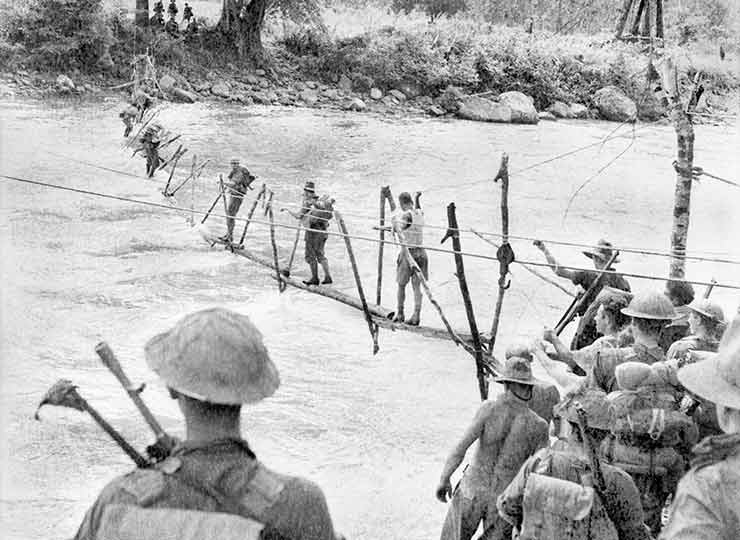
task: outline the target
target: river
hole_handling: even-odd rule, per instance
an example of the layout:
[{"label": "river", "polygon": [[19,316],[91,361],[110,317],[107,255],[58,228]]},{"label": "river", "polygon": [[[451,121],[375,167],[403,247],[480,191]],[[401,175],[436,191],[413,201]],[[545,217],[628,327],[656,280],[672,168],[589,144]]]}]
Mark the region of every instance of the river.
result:
[{"label": "river", "polygon": [[[140,448],[151,439],[125,394],[93,353],[96,342],[107,340],[135,381],[148,383],[143,396],[168,429],[181,434],[177,409],[142,359],[144,341],[191,311],[219,304],[249,315],[262,330],[283,382],[274,397],[244,410],[244,431],[257,455],[275,469],[308,477],[324,488],[337,529],[353,539],[390,538],[426,539],[438,535],[447,508],[433,498],[443,461],[479,405],[472,358],[451,343],[381,329],[379,354],[374,357],[366,325],[359,311],[295,289],[279,294],[267,271],[227,252],[207,247],[178,212],[2,180],[0,234],[2,298],[1,401],[3,430],[0,523],[6,539],[57,539],[71,536],[100,488],[132,465],[90,418],[76,411],[44,408],[41,422],[33,421],[34,408],[49,386],[63,376],[77,383],[80,393]],[[218,172],[227,173],[228,160],[235,155],[275,191],[277,203],[298,203],[304,180],[316,180],[319,193],[333,193],[352,233],[375,237],[370,216],[377,215],[379,186],[390,184],[394,193],[421,190],[428,225],[446,224],[445,206],[454,200],[460,226],[498,232],[500,187],[492,182],[502,151],[509,153],[511,234],[590,243],[604,236],[621,245],[667,250],[672,218],[675,136],[668,126],[638,126],[632,142],[632,127],[606,123],[562,122],[523,127],[421,118],[393,118],[325,111],[198,104],[165,108],[160,118],[168,128],[181,133],[191,152],[214,161],[197,186],[182,189],[177,204],[203,210],[212,202]],[[141,176],[144,163],[123,149],[115,99],[89,105],[66,101],[42,103],[22,101],[0,103],[0,173],[158,203],[161,184],[85,165],[83,161]],[[705,178],[693,190],[689,252],[740,259],[739,189]],[[515,266],[499,332],[499,351],[514,340],[529,339],[546,324],[552,325],[571,301],[564,293]],[[697,127],[696,164],[713,173],[736,181],[739,168],[737,127]],[[451,254],[430,252],[431,287],[455,327],[467,329]],[[465,264],[479,326],[490,329],[498,274],[496,261],[466,258]],[[333,236],[326,247],[338,288],[354,294],[354,282],[342,241]],[[699,261],[687,264],[690,278],[739,283],[737,266]],[[667,276],[668,259],[624,252],[621,270]],[[353,241],[368,296],[374,297],[377,244]],[[383,304],[393,307],[395,248],[386,248]],[[515,171],[616,133],[619,137],[519,174]],[[254,225],[246,240],[254,250],[269,255],[267,227]],[[563,263],[588,264],[576,247],[550,246]],[[568,199],[578,187],[630,144],[628,151],[581,190],[564,220]],[[463,249],[492,256],[495,251],[471,234],[462,234]],[[738,307],[738,291],[716,289],[714,295],[730,313]],[[542,260],[529,241],[512,243],[520,260]],[[283,257],[290,248],[294,231],[277,230]],[[422,323],[442,326],[430,303],[425,302]],[[427,228],[426,243],[437,246],[444,230]],[[662,283],[632,279],[633,289],[662,288]],[[294,273],[306,272],[300,250]]]}]

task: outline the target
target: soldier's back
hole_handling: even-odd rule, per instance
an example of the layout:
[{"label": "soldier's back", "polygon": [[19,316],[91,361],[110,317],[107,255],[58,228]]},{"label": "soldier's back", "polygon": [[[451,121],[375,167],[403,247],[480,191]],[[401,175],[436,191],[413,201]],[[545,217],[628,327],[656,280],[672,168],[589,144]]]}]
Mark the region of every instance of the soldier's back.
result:
[{"label": "soldier's back", "polygon": [[109,504],[126,504],[144,508],[161,509],[170,508],[229,513],[252,519],[265,525],[266,530],[283,538],[314,540],[334,540],[333,527],[324,496],[320,488],[305,479],[278,474],[268,469],[257,460],[242,440],[222,440],[203,445],[182,445],[173,455],[155,468],[136,470],[111,482],[104,490],[85,518],[76,536],[76,540],[96,540],[103,511]]}]

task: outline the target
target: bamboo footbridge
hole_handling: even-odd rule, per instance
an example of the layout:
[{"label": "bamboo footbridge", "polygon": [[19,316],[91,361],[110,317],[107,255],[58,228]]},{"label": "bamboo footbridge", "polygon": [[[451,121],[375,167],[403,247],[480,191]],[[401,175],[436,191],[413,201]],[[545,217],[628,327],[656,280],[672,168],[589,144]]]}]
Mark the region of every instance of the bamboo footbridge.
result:
[{"label": "bamboo footbridge", "polygon": [[[339,231],[314,230],[341,237],[345,244],[357,291],[356,297],[328,285],[308,285],[290,274],[301,231],[307,230],[302,224],[292,225],[276,222],[274,214],[274,192],[264,183],[252,202],[246,217],[229,216],[226,192],[222,178],[219,191],[207,212],[194,209],[195,186],[209,162],[192,155],[189,169],[182,173],[182,158],[189,152],[180,135],[157,125],[160,163],[155,172],[163,172],[168,179],[153,178],[165,185],[161,192],[167,202],[159,203],[0,174],[0,178],[158,208],[183,214],[211,246],[221,245],[233,253],[269,270],[281,293],[289,286],[333,300],[362,312],[372,339],[374,355],[379,350],[378,337],[380,328],[403,331],[426,337],[452,341],[474,358],[481,400],[488,396],[488,376],[497,372],[499,364],[493,354],[504,298],[510,285],[509,267],[516,264],[575,299],[555,329],[559,333],[572,318],[590,291],[577,296],[557,282],[537,271],[535,267],[552,268],[551,263],[517,260],[508,240],[534,240],[528,237],[510,235],[508,201],[509,179],[508,156],[504,153],[493,182],[500,184],[501,233],[459,228],[454,203],[447,205],[447,227],[426,225],[425,229],[445,230],[442,241],[451,240],[452,249],[433,246],[408,244],[400,233],[387,226],[385,212],[390,193],[388,186],[381,189],[375,237],[350,234],[341,213],[334,208],[333,215]],[[396,246],[420,280],[422,290],[439,316],[444,328],[414,325],[393,321],[393,311],[381,305],[384,253],[385,244]],[[454,330],[409,251],[416,247],[424,247],[427,251],[448,253],[454,256],[455,272],[468,324],[467,331]],[[497,297],[490,331],[481,331],[477,322],[465,274],[464,257],[480,258],[498,264]],[[705,297],[713,287],[740,290],[740,285],[686,279],[673,273],[675,261],[696,260],[740,265],[740,261],[713,257],[688,256],[685,252],[685,242],[679,250],[677,245],[668,253],[645,249],[616,247],[615,256],[620,251],[669,257],[671,261],[671,278],[625,272],[618,272],[623,276],[662,281],[677,279],[708,287]],[[375,302],[368,301],[354,254],[352,239],[379,244]],[[210,232],[204,225],[211,216],[245,223],[238,242],[226,242]],[[246,248],[245,240],[251,223],[269,227],[271,257]],[[462,251],[461,232],[470,232],[496,249],[496,256]],[[150,125],[156,125],[157,110],[146,113],[139,126],[125,141],[124,148],[133,149],[132,158],[142,151],[139,143],[142,132]],[[296,236],[287,263],[281,262],[275,233],[277,228],[292,230]],[[191,208],[178,205],[176,196],[188,183],[191,191]],[[140,179],[139,175],[80,161],[88,166]],[[598,144],[593,143],[541,162],[547,163]],[[546,240],[554,244],[584,247],[595,247],[590,244]],[[607,264],[592,287],[597,286],[607,273],[616,273]],[[254,216],[260,202],[264,213],[264,220]],[[213,211],[223,201],[223,214]],[[595,270],[562,265],[570,270]],[[203,216],[199,227],[195,221],[195,215]],[[676,169],[679,176],[686,174],[683,167]],[[300,204],[280,202],[286,206],[300,207]],[[691,174],[712,176],[702,171]],[[387,230],[393,237],[385,239]]]}]

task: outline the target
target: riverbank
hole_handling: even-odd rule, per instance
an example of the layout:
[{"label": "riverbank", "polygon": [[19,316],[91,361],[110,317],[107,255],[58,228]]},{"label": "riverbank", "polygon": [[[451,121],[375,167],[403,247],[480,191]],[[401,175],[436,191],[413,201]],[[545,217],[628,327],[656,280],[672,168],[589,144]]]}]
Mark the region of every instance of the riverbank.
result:
[{"label": "riverbank", "polygon": [[[112,35],[106,37],[107,48],[93,64],[65,70],[51,69],[48,63],[36,71],[44,54],[33,56],[21,46],[5,47],[12,52],[0,66],[0,95],[43,97],[64,94],[81,98],[109,93],[130,80],[133,55],[149,49],[155,67],[156,83],[148,90],[161,99],[176,101],[223,101],[247,105],[276,105],[363,111],[392,116],[415,115],[448,116],[480,121],[532,123],[560,118],[602,119],[623,122],[634,120],[653,121],[665,118],[666,111],[653,92],[658,58],[669,55],[678,59],[681,84],[688,85],[701,72],[705,91],[697,107],[697,121],[722,122],[726,114],[736,114],[740,86],[735,49],[728,49],[728,58],[718,59],[712,44],[689,44],[679,49],[667,45],[653,50],[645,45],[612,41],[608,35],[564,35],[542,31],[529,34],[522,29],[481,23],[469,17],[443,17],[431,24],[416,13],[390,19],[381,11],[371,13],[344,7],[340,13],[323,13],[328,28],[320,29],[305,26],[268,24],[265,30],[265,53],[258,65],[239,63],[232,52],[225,51],[213,18],[203,20],[200,34],[173,38],[160,33],[136,37],[130,19],[117,15],[107,15]],[[378,19],[374,24],[360,18]]]}]

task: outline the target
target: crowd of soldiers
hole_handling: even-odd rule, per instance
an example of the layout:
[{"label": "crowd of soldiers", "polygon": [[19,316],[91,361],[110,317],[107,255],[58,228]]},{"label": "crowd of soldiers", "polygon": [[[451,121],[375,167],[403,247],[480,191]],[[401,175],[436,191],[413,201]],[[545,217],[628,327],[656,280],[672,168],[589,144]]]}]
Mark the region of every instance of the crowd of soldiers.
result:
[{"label": "crowd of soldiers", "polygon": [[[176,4],[176,0],[170,0],[167,10],[167,22],[164,16],[165,9],[162,0],[157,0],[154,5],[153,10],[154,14],[150,19],[150,27],[155,30],[162,30],[173,36],[179,35],[180,31],[180,26],[176,20],[176,16],[180,12]],[[186,33],[192,33],[197,32],[197,23],[194,16],[192,8],[187,2],[184,3],[183,15],[181,23]]]},{"label": "crowd of soldiers", "polygon": [[[554,540],[690,540],[738,540],[740,530],[740,313],[728,327],[722,308],[707,298],[694,298],[693,286],[684,281],[668,281],[664,292],[631,293],[629,283],[611,267],[618,262],[611,243],[603,240],[583,254],[593,261],[594,270],[573,271],[561,266],[541,241],[535,241],[556,274],[581,287],[578,328],[569,347],[549,328],[529,343],[509,347],[492,380],[504,391],[483,403],[446,460],[434,495],[449,505],[440,540],[470,540],[481,527],[483,539]],[[310,481],[273,472],[259,462],[240,432],[241,405],[269,397],[279,385],[279,375],[263,343],[261,335],[248,318],[224,309],[209,309],[185,317],[173,329],[150,340],[145,349],[147,362],[164,380],[185,418],[186,437],[165,460],[111,482],[90,510],[76,536],[77,540],[116,537],[116,528],[139,527],[137,538],[145,540],[165,530],[200,531],[202,538],[338,539],[321,489]],[[392,230],[403,244],[397,263],[397,323],[419,324],[421,307],[420,280],[428,278],[428,262],[423,246],[423,214],[419,201],[404,191],[392,205]],[[310,268],[309,287],[333,283],[325,249],[335,199],[317,194],[315,182],[307,181],[299,212],[288,211],[305,229],[305,259]],[[235,216],[256,177],[235,158],[229,176],[225,244],[232,244]],[[405,287],[411,280],[414,290],[414,313],[407,322],[404,316]],[[473,444],[478,444],[455,489],[451,480]],[[558,386],[534,378],[532,366],[535,362],[551,375]],[[213,523],[214,513],[244,518]],[[141,140],[157,147],[147,130]],[[147,162],[148,171],[159,165]]]}]

